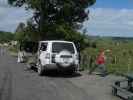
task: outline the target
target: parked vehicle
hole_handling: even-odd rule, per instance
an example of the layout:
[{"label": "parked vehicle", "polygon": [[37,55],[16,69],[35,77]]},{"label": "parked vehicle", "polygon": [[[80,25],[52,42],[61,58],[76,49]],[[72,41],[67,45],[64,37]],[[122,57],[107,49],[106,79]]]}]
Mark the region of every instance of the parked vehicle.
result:
[{"label": "parked vehicle", "polygon": [[[28,68],[33,67],[37,68],[38,74],[41,75],[46,71],[49,70],[54,70],[67,71],[72,74],[73,73],[79,68],[79,55],[75,45],[73,42],[65,41],[59,41],[56,40],[52,41],[39,41],[37,51],[36,53],[32,53],[31,52],[32,56],[26,57],[28,61]],[[28,43],[26,48],[30,47],[28,46],[29,44]],[[35,46],[31,46],[33,47],[28,49],[32,49]],[[29,50],[31,51],[33,50]]]},{"label": "parked vehicle", "polygon": [[58,70],[64,71],[68,71],[72,73],[76,71],[78,69],[79,65],[79,59],[78,55],[79,57],[75,44],[73,42],[65,41],[59,41],[55,40],[57,41],[40,41],[39,43],[37,55],[37,62],[35,67],[37,68],[39,76],[40,75],[42,75],[44,71],[49,70],[57,69]]}]

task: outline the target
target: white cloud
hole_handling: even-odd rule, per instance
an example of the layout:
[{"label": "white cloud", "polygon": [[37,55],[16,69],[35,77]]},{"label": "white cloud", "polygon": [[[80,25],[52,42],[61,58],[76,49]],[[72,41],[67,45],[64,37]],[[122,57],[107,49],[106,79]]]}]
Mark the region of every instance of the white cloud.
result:
[{"label": "white cloud", "polygon": [[5,31],[9,31],[14,32],[17,26],[20,22],[26,22],[26,20],[32,16],[32,12],[30,11],[26,11],[24,7],[20,8],[12,7],[6,4],[5,0],[1,1],[3,0],[0,0],[0,30]]},{"label": "white cloud", "polygon": [[86,21],[85,23],[84,21],[84,28],[87,28],[88,34],[94,35],[115,36],[127,36],[125,37],[133,36],[133,10],[125,9],[119,9],[115,10],[117,9],[97,8],[92,8],[94,9],[90,9],[90,16],[89,14],[90,20]]}]

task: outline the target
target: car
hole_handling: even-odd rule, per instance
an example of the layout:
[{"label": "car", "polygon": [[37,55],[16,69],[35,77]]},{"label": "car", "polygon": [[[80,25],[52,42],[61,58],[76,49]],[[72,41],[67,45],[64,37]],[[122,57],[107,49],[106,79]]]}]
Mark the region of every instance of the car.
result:
[{"label": "car", "polygon": [[36,66],[35,66],[37,69],[38,74],[41,75],[47,70],[54,70],[67,71],[71,73],[72,73],[76,72],[79,67],[79,55],[75,45],[73,42],[67,41],[52,40],[50,41],[39,41],[38,51],[37,53],[37,57]]}]

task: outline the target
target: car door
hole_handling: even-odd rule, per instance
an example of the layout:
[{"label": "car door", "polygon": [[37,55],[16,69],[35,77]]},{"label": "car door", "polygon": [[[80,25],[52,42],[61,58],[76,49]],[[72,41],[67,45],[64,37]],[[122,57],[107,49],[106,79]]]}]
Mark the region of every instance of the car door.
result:
[{"label": "car door", "polygon": [[46,56],[47,52],[48,44],[47,42],[42,42],[40,45],[39,51],[38,54],[39,60],[40,60],[42,65],[43,65],[47,64],[48,60],[47,62]]}]

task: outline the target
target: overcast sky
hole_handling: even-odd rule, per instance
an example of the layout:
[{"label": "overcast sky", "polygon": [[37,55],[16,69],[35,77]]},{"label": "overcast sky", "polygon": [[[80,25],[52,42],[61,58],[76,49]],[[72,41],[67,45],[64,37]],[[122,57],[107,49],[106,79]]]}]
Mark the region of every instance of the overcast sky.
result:
[{"label": "overcast sky", "polygon": [[[92,35],[109,36],[118,36],[133,37],[133,0],[95,0],[97,1],[96,4],[89,8],[90,10],[90,16],[89,14],[90,20],[84,22],[84,26],[83,29],[87,28],[87,34]],[[0,0],[0,30],[14,32],[17,26],[20,22],[26,22],[26,20],[32,16],[32,13],[28,11],[27,11],[23,8],[17,8],[7,5],[6,0]]]},{"label": "overcast sky", "polygon": [[23,6],[23,8],[20,8],[12,7],[8,5],[6,0],[0,0],[0,29],[1,31],[5,31],[14,32],[17,26],[20,22],[26,22],[26,20],[32,16],[32,13],[30,11],[26,11]]}]

